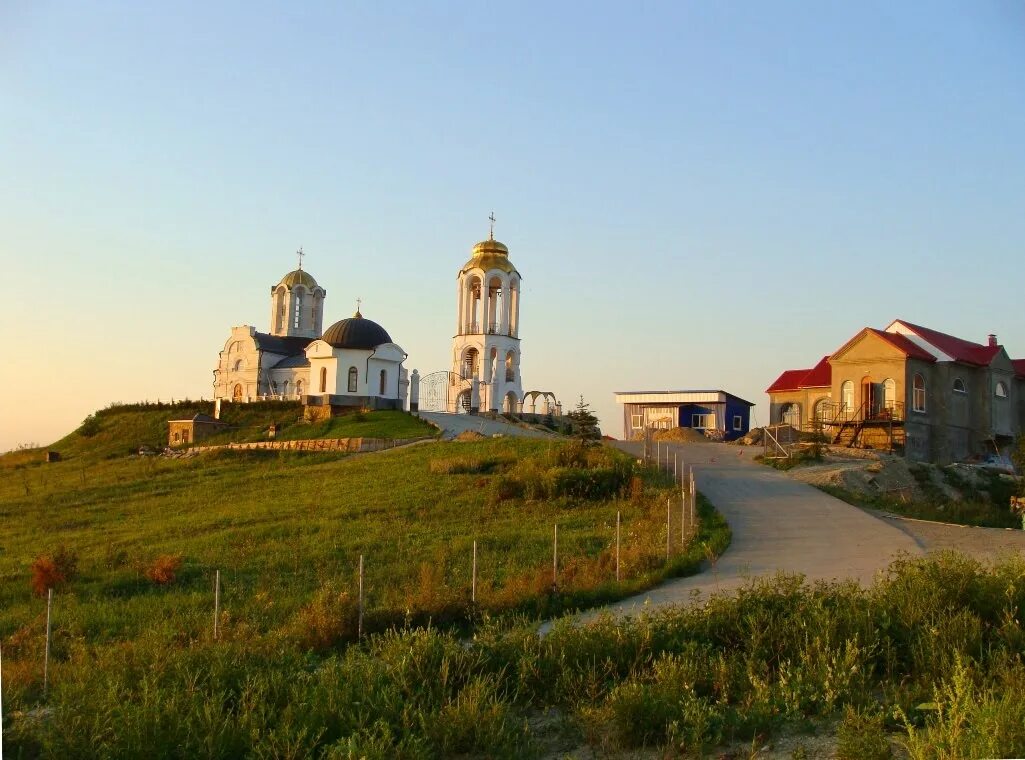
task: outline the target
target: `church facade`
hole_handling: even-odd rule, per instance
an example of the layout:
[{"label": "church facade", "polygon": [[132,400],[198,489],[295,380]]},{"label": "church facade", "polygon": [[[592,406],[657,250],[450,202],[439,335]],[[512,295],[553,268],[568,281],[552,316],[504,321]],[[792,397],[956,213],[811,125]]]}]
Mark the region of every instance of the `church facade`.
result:
[{"label": "church facade", "polygon": [[284,276],[271,290],[270,331],[261,332],[251,325],[235,326],[219,355],[213,383],[215,399],[234,402],[294,399],[325,411],[342,408],[404,408],[409,381],[403,363],[407,355],[381,325],[364,317],[358,309],[352,317],[340,320],[322,331],[322,324],[327,291],[300,267]]}]

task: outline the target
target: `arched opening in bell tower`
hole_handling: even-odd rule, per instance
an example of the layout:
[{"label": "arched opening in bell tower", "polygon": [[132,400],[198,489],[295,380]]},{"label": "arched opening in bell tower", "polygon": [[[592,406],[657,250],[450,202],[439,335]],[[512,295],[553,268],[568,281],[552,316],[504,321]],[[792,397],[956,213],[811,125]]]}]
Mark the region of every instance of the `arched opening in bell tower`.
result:
[{"label": "arched opening in bell tower", "polygon": [[461,363],[461,375],[462,379],[471,379],[477,376],[479,369],[479,353],[475,347],[469,347],[464,351]]}]

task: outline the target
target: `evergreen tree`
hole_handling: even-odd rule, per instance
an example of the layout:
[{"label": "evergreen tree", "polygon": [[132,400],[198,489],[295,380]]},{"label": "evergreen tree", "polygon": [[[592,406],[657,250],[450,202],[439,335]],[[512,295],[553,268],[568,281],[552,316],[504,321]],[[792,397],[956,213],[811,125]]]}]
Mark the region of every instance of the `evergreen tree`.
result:
[{"label": "evergreen tree", "polygon": [[581,394],[578,405],[566,415],[573,425],[573,436],[583,441],[598,441],[601,437],[598,418],[593,413]]}]

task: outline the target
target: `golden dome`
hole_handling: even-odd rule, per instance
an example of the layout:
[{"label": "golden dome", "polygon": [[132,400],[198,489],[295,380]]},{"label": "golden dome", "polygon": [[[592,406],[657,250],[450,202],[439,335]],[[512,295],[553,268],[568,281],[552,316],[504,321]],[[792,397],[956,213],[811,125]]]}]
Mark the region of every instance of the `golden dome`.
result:
[{"label": "golden dome", "polygon": [[465,264],[461,271],[464,272],[472,268],[478,268],[485,271],[498,270],[508,274],[514,273],[519,274],[508,257],[508,247],[492,237],[473,246],[471,259]]}]

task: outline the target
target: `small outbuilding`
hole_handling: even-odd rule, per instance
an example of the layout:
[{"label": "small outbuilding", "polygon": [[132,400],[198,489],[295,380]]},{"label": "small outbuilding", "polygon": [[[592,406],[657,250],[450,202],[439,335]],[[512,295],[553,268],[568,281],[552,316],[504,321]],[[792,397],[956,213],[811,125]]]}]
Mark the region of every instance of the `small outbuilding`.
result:
[{"label": "small outbuilding", "polygon": [[169,433],[168,446],[175,447],[188,445],[202,439],[221,432],[228,427],[227,424],[202,413],[198,413],[190,419],[169,421]]},{"label": "small outbuilding", "polygon": [[649,391],[615,392],[616,403],[623,404],[623,435],[629,441],[647,428],[666,429],[681,427],[699,430],[713,439],[730,440],[744,436],[750,429],[750,408],[755,404],[722,390],[669,390],[663,391]]}]

